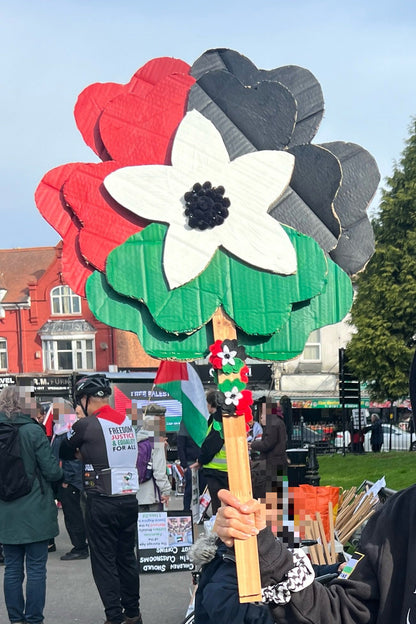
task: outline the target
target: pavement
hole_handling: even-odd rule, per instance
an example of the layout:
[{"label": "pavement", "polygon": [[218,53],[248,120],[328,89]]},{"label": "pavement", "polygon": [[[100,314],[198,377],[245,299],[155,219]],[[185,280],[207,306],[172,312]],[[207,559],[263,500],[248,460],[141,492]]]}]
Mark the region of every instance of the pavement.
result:
[{"label": "pavement", "polygon": [[[72,547],[64,525],[62,510],[59,510],[60,533],[55,540],[57,551],[49,554],[47,569],[47,591],[45,612],[45,624],[103,624],[106,619],[100,598],[92,577],[89,559],[72,561],[61,561],[59,557],[69,551]],[[141,588],[141,610],[144,624],[181,624],[185,617],[189,605],[192,588],[192,577],[190,571],[176,572],[142,574],[140,578]],[[0,622],[6,624],[8,619],[2,592],[4,567],[0,565]],[[172,493],[168,509],[181,510],[183,498]]]}]

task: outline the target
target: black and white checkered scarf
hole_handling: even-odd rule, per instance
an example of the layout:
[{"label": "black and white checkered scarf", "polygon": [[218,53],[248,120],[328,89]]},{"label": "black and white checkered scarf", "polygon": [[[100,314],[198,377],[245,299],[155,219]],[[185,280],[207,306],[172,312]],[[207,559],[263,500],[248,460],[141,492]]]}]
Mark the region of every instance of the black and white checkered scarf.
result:
[{"label": "black and white checkered scarf", "polygon": [[262,603],[273,603],[277,605],[285,605],[291,600],[291,593],[300,591],[312,584],[315,577],[311,562],[303,550],[299,549],[293,551],[293,559],[294,567],[289,570],[285,576],[284,580],[277,584],[268,586],[262,589]]}]

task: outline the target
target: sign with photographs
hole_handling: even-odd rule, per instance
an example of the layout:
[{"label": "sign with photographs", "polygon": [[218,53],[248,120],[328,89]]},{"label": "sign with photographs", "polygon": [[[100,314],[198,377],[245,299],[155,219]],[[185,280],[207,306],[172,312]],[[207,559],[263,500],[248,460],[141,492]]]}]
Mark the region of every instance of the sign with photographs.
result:
[{"label": "sign with photographs", "polygon": [[147,512],[139,513],[138,526],[138,556],[140,573],[156,573],[192,570],[194,566],[187,558],[187,553],[193,542],[193,534],[192,515],[187,512],[173,511],[162,511],[158,512]]}]

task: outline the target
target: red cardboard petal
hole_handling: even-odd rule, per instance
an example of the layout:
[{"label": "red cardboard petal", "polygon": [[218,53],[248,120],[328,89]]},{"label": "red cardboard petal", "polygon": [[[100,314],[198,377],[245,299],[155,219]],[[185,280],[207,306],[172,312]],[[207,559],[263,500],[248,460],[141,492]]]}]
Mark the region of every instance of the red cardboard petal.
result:
[{"label": "red cardboard petal", "polygon": [[91,272],[80,252],[77,242],[79,224],[71,209],[66,203],[63,196],[62,189],[66,181],[79,165],[79,163],[70,163],[51,170],[43,177],[35,193],[35,199],[38,209],[47,221],[56,230],[63,240],[62,263],[63,273],[70,287],[79,295],[85,296],[85,283]]},{"label": "red cardboard petal", "polygon": [[65,204],[62,193],[62,187],[65,182],[72,172],[80,163],[70,163],[55,168],[46,173],[37,187],[35,194],[35,201],[39,211],[46,220],[58,233],[63,239],[68,231],[72,226],[72,213]]},{"label": "red cardboard petal", "polygon": [[104,161],[110,158],[100,135],[98,124],[102,112],[110,100],[124,92],[140,93],[144,96],[158,82],[173,72],[188,74],[191,67],[186,63],[177,59],[163,57],[153,59],[136,71],[129,83],[125,84],[115,83],[96,83],[88,86],[79,96],[75,106],[74,113],[77,126],[81,133],[86,144]]},{"label": "red cardboard petal", "polygon": [[81,252],[84,258],[97,269],[104,271],[106,257],[112,249],[123,243],[133,234],[144,228],[147,222],[124,208],[112,199],[103,186],[103,180],[110,173],[120,167],[119,163],[112,161],[104,163],[80,165],[74,170],[64,185],[63,190],[65,201],[69,204],[81,223],[81,228],[78,240]]},{"label": "red cardboard petal", "polygon": [[121,85],[116,83],[96,83],[89,86],[81,92],[78,98],[74,109],[74,113],[76,124],[86,144],[103,160],[109,160],[109,156],[102,141],[99,133],[98,122],[103,109],[109,100],[121,93],[125,89],[125,85]]},{"label": "red cardboard petal", "polygon": [[[168,57],[160,57],[151,60],[148,62],[135,73],[129,84],[129,91],[136,92],[136,82],[139,81],[154,85],[167,76],[174,73],[185,74],[189,74],[190,68],[189,64],[179,59]],[[142,85],[140,85],[138,89],[142,90]]]},{"label": "red cardboard petal", "polygon": [[75,293],[81,296],[85,297],[85,287],[86,281],[91,274],[92,270],[85,261],[80,252],[77,239],[78,235],[78,230],[74,227],[69,229],[63,243],[62,267],[63,273],[68,284]]},{"label": "red cardboard petal", "polygon": [[135,93],[124,93],[111,100],[107,105],[99,120],[99,132],[107,151],[114,160],[127,160],[132,164],[160,164],[168,162],[171,142],[174,134],[185,113],[188,93],[195,80],[191,76],[182,74],[172,74],[159,81],[150,91],[146,85],[145,93],[138,88]]}]

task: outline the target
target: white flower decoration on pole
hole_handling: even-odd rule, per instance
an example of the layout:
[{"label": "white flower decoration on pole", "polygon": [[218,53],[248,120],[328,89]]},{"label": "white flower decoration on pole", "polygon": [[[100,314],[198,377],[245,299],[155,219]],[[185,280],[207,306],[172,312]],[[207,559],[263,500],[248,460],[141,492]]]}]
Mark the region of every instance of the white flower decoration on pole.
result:
[{"label": "white flower decoration on pole", "polygon": [[243,396],[242,394],[236,386],[233,386],[231,390],[232,391],[225,391],[224,393],[225,399],[224,401],[226,406],[231,405],[238,406],[239,401],[241,400]]},{"label": "white flower decoration on pole", "polygon": [[120,204],[132,212],[146,219],[169,224],[164,243],[163,267],[170,288],[179,287],[198,276],[207,266],[218,248],[222,247],[248,264],[270,272],[287,275],[295,273],[297,268],[296,252],[287,234],[281,226],[266,210],[282,196],[290,181],[294,166],[294,156],[286,152],[268,150],[248,153],[231,161],[221,136],[213,124],[196,110],[186,114],[177,131],[172,150],[172,166],[158,165],[144,165],[121,168],[105,178],[104,185],[112,197]]},{"label": "white flower decoration on pole", "polygon": [[218,357],[221,358],[223,366],[228,364],[232,366],[236,365],[235,364],[235,359],[234,359],[237,354],[237,350],[230,350],[228,346],[224,344],[223,349],[223,351],[219,351],[217,354]]}]

